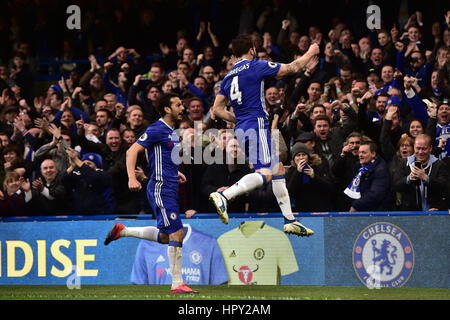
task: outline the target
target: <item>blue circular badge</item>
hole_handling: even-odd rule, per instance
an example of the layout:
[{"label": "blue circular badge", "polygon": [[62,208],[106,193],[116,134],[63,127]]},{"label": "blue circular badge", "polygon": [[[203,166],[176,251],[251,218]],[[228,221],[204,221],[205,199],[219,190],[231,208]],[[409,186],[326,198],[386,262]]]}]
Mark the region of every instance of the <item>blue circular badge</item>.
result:
[{"label": "blue circular badge", "polygon": [[414,266],[414,250],[411,242],[408,236],[402,229],[395,225],[387,222],[377,222],[366,227],[358,236],[354,244],[353,251],[353,265],[356,273],[361,282],[369,288],[394,287],[401,287],[408,281],[412,273]]},{"label": "blue circular badge", "polygon": [[202,261],[202,254],[199,252],[195,250],[194,250],[190,252],[189,257],[189,258],[192,263],[197,265],[201,263]]}]

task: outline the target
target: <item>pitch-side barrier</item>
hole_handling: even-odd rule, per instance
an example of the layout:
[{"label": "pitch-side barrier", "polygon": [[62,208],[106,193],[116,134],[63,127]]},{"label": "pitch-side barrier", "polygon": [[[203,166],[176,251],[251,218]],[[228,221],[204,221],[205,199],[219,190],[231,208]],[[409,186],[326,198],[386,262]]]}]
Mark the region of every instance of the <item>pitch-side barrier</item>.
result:
[{"label": "pitch-side barrier", "polygon": [[[183,278],[191,284],[271,285],[366,286],[370,289],[386,287],[409,287],[450,288],[450,211],[430,211],[426,212],[324,212],[296,213],[298,220],[316,233],[310,237],[299,237],[282,233],[284,220],[281,213],[244,213],[230,214],[229,225],[224,225],[216,215],[199,213],[183,221],[185,225],[185,239],[183,245]],[[107,284],[171,284],[171,275],[166,245],[134,238],[122,238],[104,247],[103,242],[105,237],[116,221],[130,227],[156,226],[156,222],[150,214],[133,215],[102,215],[18,217],[5,217],[0,219],[0,285],[67,285],[68,289],[80,288],[84,285]]]}]

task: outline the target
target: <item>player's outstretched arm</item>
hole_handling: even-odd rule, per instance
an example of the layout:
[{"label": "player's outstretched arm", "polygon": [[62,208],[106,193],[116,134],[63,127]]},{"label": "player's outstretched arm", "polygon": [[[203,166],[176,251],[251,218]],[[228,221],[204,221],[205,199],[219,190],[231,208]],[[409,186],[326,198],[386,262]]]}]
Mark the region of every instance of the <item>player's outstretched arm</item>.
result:
[{"label": "player's outstretched arm", "polygon": [[226,109],[227,102],[228,100],[226,96],[219,94],[216,97],[213,107],[214,112],[213,110],[215,116],[224,120],[227,121],[231,122],[236,123],[236,120],[233,114],[227,110]]},{"label": "player's outstretched arm", "polygon": [[320,49],[318,45],[315,43],[313,43],[305,54],[299,58],[288,64],[282,64],[276,77],[277,79],[281,79],[285,76],[295,74],[299,72],[304,68],[311,58],[320,53]]},{"label": "player's outstretched arm", "polygon": [[127,150],[126,155],[126,165],[128,177],[129,178],[128,185],[130,190],[133,191],[137,191],[141,190],[142,187],[139,181],[137,180],[135,172],[136,164],[139,153],[143,152],[144,151],[144,147],[137,143],[135,143]]}]

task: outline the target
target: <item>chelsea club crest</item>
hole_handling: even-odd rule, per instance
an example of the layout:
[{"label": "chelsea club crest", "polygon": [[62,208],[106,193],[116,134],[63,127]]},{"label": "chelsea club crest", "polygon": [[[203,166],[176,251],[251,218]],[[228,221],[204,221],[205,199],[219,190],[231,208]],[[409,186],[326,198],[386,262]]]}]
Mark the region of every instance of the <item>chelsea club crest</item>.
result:
[{"label": "chelsea club crest", "polygon": [[401,287],[408,281],[412,273],[414,266],[414,252],[412,244],[406,233],[397,226],[387,222],[378,222],[366,227],[359,235],[354,243],[353,252],[353,265],[356,273],[361,282],[370,289],[385,287]]}]

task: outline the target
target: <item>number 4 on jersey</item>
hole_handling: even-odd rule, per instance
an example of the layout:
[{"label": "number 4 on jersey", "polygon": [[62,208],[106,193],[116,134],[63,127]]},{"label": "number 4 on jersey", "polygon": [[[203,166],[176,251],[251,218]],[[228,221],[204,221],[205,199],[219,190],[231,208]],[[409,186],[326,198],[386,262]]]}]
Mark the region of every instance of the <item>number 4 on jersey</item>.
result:
[{"label": "number 4 on jersey", "polygon": [[230,94],[231,100],[237,100],[238,105],[239,104],[242,104],[242,93],[240,90],[239,92],[238,76],[235,76],[232,81],[230,90]]}]

